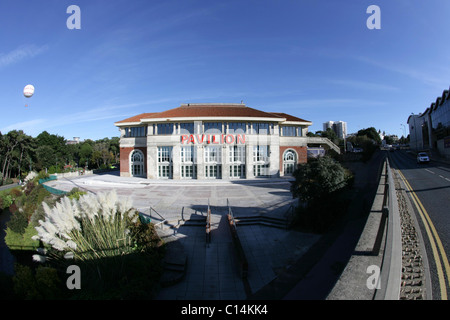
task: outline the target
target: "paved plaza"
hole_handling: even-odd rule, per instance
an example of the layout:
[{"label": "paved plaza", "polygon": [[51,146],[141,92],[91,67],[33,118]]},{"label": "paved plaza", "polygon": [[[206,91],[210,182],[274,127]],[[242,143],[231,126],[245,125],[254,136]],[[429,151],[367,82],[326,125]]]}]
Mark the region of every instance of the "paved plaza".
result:
[{"label": "paved plaza", "polygon": [[[260,215],[283,218],[294,200],[289,190],[290,184],[289,179],[262,179],[230,181],[220,180],[197,181],[175,180],[151,180],[140,178],[127,178],[112,174],[101,175],[88,175],[69,179],[61,178],[55,181],[48,181],[47,185],[61,190],[68,191],[75,187],[85,191],[97,193],[114,189],[120,197],[130,197],[135,207],[144,214],[151,214],[152,222],[157,223],[165,219],[177,228],[165,227],[159,231],[161,237],[168,243],[176,243],[178,248],[182,248],[187,258],[186,273],[182,281],[161,290],[157,299],[202,299],[213,300],[244,299],[253,294],[276,278],[278,273],[287,268],[296,261],[318,240],[320,236],[257,224],[249,225],[238,225],[237,230],[248,264],[248,276],[245,280],[239,275],[236,251],[233,242],[227,218],[228,202],[235,217]],[[209,202],[211,209],[211,242],[207,244],[204,227],[177,223],[206,215]]]}]

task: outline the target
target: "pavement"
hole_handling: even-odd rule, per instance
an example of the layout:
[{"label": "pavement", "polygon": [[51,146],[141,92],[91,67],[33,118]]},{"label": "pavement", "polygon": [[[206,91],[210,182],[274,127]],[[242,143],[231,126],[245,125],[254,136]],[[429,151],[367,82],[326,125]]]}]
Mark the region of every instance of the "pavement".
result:
[{"label": "pavement", "polygon": [[[365,222],[361,208],[372,200],[365,195],[373,186],[380,158],[376,157],[370,165],[354,162],[353,169],[359,173],[355,182],[356,196],[352,204],[352,212],[335,232],[324,236],[258,224],[237,226],[237,232],[248,263],[248,276],[243,278],[238,269],[238,260],[227,218],[229,203],[235,217],[258,215],[284,218],[291,204],[297,202],[290,194],[290,178],[234,180],[157,180],[129,177],[119,177],[117,172],[66,178],[45,182],[48,186],[68,192],[75,187],[88,192],[99,193],[115,189],[119,197],[128,197],[139,211],[150,216],[155,224],[166,220],[174,228],[162,227],[158,232],[169,248],[181,249],[186,260],[184,277],[175,284],[161,289],[156,299],[161,300],[236,300],[325,299],[344,267],[358,239]],[[211,210],[211,241],[207,244],[205,227],[189,225],[186,221],[206,215],[209,202]]]},{"label": "pavement", "polygon": [[161,237],[168,243],[177,243],[175,247],[182,248],[187,258],[185,275],[178,283],[162,289],[156,299],[163,300],[243,300],[251,297],[270,283],[302,257],[320,239],[319,235],[261,225],[238,225],[237,232],[248,263],[248,278],[242,278],[239,272],[237,257],[232,238],[227,217],[229,203],[236,217],[256,215],[262,215],[283,218],[294,200],[289,190],[290,182],[288,178],[240,180],[155,180],[120,177],[114,174],[89,175],[68,179],[64,178],[45,183],[51,187],[66,191],[76,187],[82,190],[96,193],[114,189],[120,197],[130,197],[135,207],[140,211],[151,216],[154,223],[160,222],[164,219],[173,225],[200,216],[206,216],[208,202],[211,207],[211,243],[206,242],[205,227],[193,226],[182,223],[175,228],[166,228],[158,229]]},{"label": "pavement", "polygon": [[[380,158],[376,158],[370,166],[357,162],[352,164],[354,171],[361,172],[356,177],[355,185],[357,195],[352,203],[353,213],[348,216],[341,227],[326,236],[301,232],[290,229],[282,229],[258,224],[237,226],[237,232],[248,263],[248,276],[243,278],[238,269],[238,261],[227,218],[229,204],[235,217],[258,215],[283,218],[289,208],[296,200],[291,198],[290,178],[236,180],[152,180],[143,178],[119,177],[117,172],[60,179],[45,183],[51,187],[66,191],[76,187],[84,191],[96,193],[115,190],[120,197],[129,197],[139,211],[152,217],[152,222],[157,223],[167,220],[174,228],[162,227],[158,232],[169,248],[175,248],[175,255],[181,249],[186,262],[184,276],[176,283],[160,290],[157,300],[236,300],[325,299],[343,269],[364,225],[364,216],[360,209],[372,200],[364,196],[373,186],[374,177],[378,172],[372,169],[378,165]],[[208,202],[211,209],[211,241],[207,244],[204,226],[192,226],[185,222],[191,219],[206,216]]]}]

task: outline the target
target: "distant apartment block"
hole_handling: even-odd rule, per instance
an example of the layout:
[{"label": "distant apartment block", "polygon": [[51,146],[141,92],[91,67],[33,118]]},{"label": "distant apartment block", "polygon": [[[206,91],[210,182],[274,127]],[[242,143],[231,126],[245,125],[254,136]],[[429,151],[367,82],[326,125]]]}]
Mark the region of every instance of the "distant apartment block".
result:
[{"label": "distant apartment block", "polygon": [[342,139],[346,138],[347,134],[347,123],[343,121],[329,121],[324,123],[323,124],[323,131],[325,131],[329,128],[333,130],[336,134],[338,138]]}]

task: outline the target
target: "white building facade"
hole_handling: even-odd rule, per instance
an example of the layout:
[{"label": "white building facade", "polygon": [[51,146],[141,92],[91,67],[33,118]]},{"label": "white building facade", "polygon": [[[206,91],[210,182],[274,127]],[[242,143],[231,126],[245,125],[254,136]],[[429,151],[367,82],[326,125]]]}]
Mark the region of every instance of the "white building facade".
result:
[{"label": "white building facade", "polygon": [[417,115],[413,114],[409,116],[407,122],[409,127],[410,137],[410,148],[416,151],[426,151],[433,150],[438,152],[442,156],[450,159],[450,87],[448,90],[444,90],[441,96],[437,97],[436,99],[424,112]]},{"label": "white building facade", "polygon": [[308,128],[312,122],[282,113],[266,112],[247,107],[243,104],[184,104],[180,107],[157,113],[145,113],[114,123],[121,131],[120,148],[120,176],[137,176],[152,179],[248,179],[260,177],[278,177],[292,174],[298,164],[307,162]]}]

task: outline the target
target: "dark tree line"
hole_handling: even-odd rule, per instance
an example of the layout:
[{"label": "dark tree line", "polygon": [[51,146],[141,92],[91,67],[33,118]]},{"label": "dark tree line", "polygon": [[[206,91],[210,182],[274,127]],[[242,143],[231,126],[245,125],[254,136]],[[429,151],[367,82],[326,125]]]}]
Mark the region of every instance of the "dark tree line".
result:
[{"label": "dark tree line", "polygon": [[7,180],[14,178],[22,178],[30,171],[40,171],[45,170],[49,173],[62,172],[78,168],[99,169],[104,169],[109,168],[114,164],[118,163],[119,159],[119,138],[117,137],[100,139],[95,141],[90,139],[74,144],[68,144],[64,137],[44,131],[36,137],[32,137],[26,134],[21,130],[13,130],[5,134],[0,133],[0,180],[2,184]]}]

